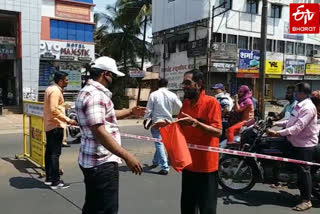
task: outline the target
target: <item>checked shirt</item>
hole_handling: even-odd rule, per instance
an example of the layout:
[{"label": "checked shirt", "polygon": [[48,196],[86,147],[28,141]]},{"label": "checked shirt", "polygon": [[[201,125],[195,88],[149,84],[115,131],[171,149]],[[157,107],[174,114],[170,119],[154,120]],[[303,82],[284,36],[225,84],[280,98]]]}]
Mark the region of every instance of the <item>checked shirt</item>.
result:
[{"label": "checked shirt", "polygon": [[84,168],[91,168],[103,164],[107,162],[114,162],[121,163],[121,159],[117,156],[113,154],[109,151],[101,144],[95,139],[89,127],[98,124],[103,124],[107,132],[112,135],[112,136],[119,145],[121,145],[121,140],[119,128],[116,117],[113,102],[111,101],[112,93],[106,88],[98,82],[93,80],[89,80],[87,84],[79,93],[76,103],[76,109],[78,117],[78,122],[80,126],[81,132],[81,143],[78,162]]}]

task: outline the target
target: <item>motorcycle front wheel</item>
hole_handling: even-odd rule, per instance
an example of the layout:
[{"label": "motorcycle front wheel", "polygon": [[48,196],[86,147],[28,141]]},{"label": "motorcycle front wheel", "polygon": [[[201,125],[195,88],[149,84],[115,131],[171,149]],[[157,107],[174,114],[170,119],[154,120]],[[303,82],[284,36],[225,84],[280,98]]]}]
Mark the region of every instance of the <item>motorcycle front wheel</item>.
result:
[{"label": "motorcycle front wheel", "polygon": [[225,156],[220,159],[218,174],[218,181],[220,185],[223,189],[233,193],[241,193],[246,192],[252,189],[255,184],[257,180],[257,176],[255,176],[253,167],[248,161],[248,160],[240,157],[234,156]]}]

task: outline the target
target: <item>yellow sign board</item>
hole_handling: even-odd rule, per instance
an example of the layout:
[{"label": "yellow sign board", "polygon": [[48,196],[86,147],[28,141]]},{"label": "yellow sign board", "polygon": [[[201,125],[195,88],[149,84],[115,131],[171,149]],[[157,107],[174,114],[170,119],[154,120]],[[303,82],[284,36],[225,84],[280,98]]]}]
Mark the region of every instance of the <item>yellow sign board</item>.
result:
[{"label": "yellow sign board", "polygon": [[320,75],[320,64],[306,64],[306,75]]},{"label": "yellow sign board", "polygon": [[32,160],[41,166],[44,166],[44,150],[45,152],[44,143],[44,135],[43,118],[35,116],[31,116],[30,119],[30,159]]},{"label": "yellow sign board", "polygon": [[267,60],[266,64],[266,68],[265,72],[266,74],[277,75],[281,75],[282,73],[283,63],[280,61],[271,60]]}]

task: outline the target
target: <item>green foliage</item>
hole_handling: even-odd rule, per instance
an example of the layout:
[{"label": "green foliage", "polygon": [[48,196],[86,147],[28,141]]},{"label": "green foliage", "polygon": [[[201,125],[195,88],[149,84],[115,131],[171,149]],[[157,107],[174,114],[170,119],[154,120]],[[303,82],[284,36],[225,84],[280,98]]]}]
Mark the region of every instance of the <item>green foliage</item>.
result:
[{"label": "green foliage", "polygon": [[111,89],[113,93],[113,100],[116,108],[119,109],[126,107],[128,105],[128,101],[124,96],[125,88],[137,87],[137,83],[136,79],[128,77],[128,72],[131,67],[138,68],[142,67],[137,63],[137,59],[146,58],[151,59],[151,44],[142,39],[146,33],[144,29],[144,21],[147,20],[149,24],[151,22],[151,18],[145,18],[151,16],[151,0],[118,0],[115,5],[107,5],[105,13],[96,13],[94,16],[96,27],[94,35],[94,39],[96,44],[96,53],[102,56],[109,56],[115,59],[118,65],[126,75],[126,77],[115,80]]}]

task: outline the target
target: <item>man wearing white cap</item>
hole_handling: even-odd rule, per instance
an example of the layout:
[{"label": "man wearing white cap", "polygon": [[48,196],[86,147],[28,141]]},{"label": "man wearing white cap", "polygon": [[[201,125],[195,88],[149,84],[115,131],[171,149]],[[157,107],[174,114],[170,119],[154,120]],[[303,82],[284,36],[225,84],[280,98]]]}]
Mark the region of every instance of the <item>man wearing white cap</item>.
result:
[{"label": "man wearing white cap", "polygon": [[114,77],[117,76],[121,77],[126,75],[118,70],[115,60],[109,57],[100,57],[92,64],[90,73],[92,78],[88,81],[86,86],[79,93],[76,103],[76,108],[78,116],[78,120],[81,130],[81,143],[79,157],[79,165],[84,175],[85,187],[86,191],[85,202],[82,213],[87,214],[99,213],[100,214],[116,214],[118,211],[119,185],[119,177],[118,164],[123,159],[134,174],[141,174],[142,168],[140,162],[131,154],[121,147],[121,139],[117,118],[124,118],[130,115],[143,116],[146,108],[139,107],[135,107],[131,109],[118,110],[114,110],[114,106],[111,100],[112,94],[108,88],[111,84]]}]

